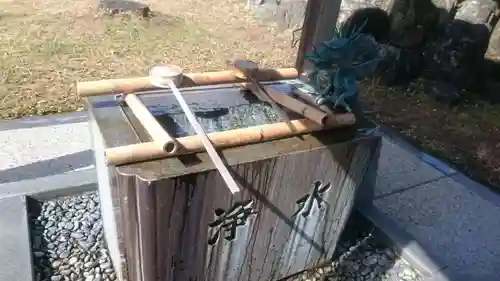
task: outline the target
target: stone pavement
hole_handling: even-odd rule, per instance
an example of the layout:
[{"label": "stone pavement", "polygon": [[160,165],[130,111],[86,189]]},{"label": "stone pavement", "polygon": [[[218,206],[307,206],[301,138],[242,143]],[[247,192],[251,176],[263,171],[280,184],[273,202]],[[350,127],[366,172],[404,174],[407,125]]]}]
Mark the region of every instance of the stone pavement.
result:
[{"label": "stone pavement", "polygon": [[[453,271],[458,280],[490,281],[499,280],[500,268],[500,220],[496,218],[500,212],[500,196],[427,155],[416,150],[396,138],[384,137],[376,184],[374,205],[403,229],[411,235],[431,254],[444,262],[443,275]],[[29,193],[36,189],[47,189],[47,186],[67,184],[66,175],[80,174],[78,182],[71,182],[75,185],[83,185],[95,180],[90,138],[85,113],[71,114],[0,122],[0,198],[6,197],[10,194]],[[30,188],[14,183],[22,179],[31,179]],[[58,174],[56,179],[47,176]]]},{"label": "stone pavement", "polygon": [[88,170],[93,168],[93,158],[86,114],[86,113],[69,114],[47,117],[35,117],[11,121],[0,121],[0,184],[38,178],[75,171]]},{"label": "stone pavement", "polygon": [[28,219],[26,211],[26,206],[27,202],[25,197],[12,197],[8,198],[0,199],[0,212],[3,216],[0,216],[0,259],[1,265],[0,276],[0,280],[10,280],[17,281],[25,280],[29,281],[32,277],[30,266],[31,251],[30,244],[24,241],[29,241],[29,234],[26,230],[28,226]]},{"label": "stone pavement", "polygon": [[377,177],[375,206],[393,220],[402,228],[411,235],[427,250],[439,258],[448,267],[444,269],[445,276],[447,271],[453,271],[460,280],[488,281],[499,280],[500,272],[500,220],[498,216],[500,209],[500,196],[492,192],[487,188],[470,180],[466,177],[427,155],[417,151],[396,138],[391,139],[386,138],[383,145],[379,162],[379,172]]}]

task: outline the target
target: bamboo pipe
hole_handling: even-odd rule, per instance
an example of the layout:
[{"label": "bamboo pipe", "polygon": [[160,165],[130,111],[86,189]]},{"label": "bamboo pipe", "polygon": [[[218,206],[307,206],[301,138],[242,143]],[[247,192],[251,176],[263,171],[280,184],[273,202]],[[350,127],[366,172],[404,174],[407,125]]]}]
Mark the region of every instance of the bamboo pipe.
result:
[{"label": "bamboo pipe", "polygon": [[169,154],[174,153],[178,151],[179,147],[178,143],[168,133],[163,127],[151,113],[140,99],[134,94],[126,94],[124,100],[133,113],[140,122],[145,129],[153,140],[153,142],[157,145],[164,151]]},{"label": "bamboo pipe", "polygon": [[[138,77],[134,78],[117,79],[81,82],[77,82],[77,91],[79,95],[84,97],[104,95],[115,93],[128,92],[128,93],[142,90],[158,88],[151,84],[150,77]],[[180,88],[184,87],[210,85],[228,83],[233,83],[245,81],[246,80],[237,76],[233,70],[227,70],[225,71],[196,73],[183,74],[182,81],[178,87]],[[269,81],[287,79],[294,79],[298,77],[298,71],[294,68],[281,68],[279,69],[260,69],[254,73],[255,80],[264,81]]]},{"label": "bamboo pipe", "polygon": [[218,171],[225,182],[228,188],[233,195],[241,190],[240,189],[224,163],[208,138],[201,125],[196,119],[196,117],[187,104],[177,86],[182,80],[182,69],[176,66],[171,65],[169,66],[159,66],[153,67],[150,71],[150,75],[151,83],[161,88],[170,88],[190,123]]},{"label": "bamboo pipe", "polygon": [[[349,113],[334,115],[325,126],[320,125],[308,119],[292,120],[293,130],[284,122],[269,124],[207,134],[207,136],[215,148],[226,148],[267,141],[290,137],[301,134],[309,133],[326,129],[342,127],[353,125],[356,121],[354,115]],[[167,154],[156,145],[150,142],[134,144],[106,149],[105,154],[108,165],[120,165],[137,162],[146,161],[173,156],[195,153],[204,151],[204,147],[198,136],[189,136],[176,139],[179,144],[179,150],[173,154]]]},{"label": "bamboo pipe", "polygon": [[[275,102],[292,111],[296,113],[300,114],[306,118],[320,125],[324,125],[327,121],[328,115],[324,112],[301,101],[281,92],[270,89],[265,89],[269,95]],[[243,87],[255,92],[258,91],[254,85],[248,83],[244,83]]]},{"label": "bamboo pipe", "polygon": [[315,98],[309,94],[300,92],[298,91],[293,91],[293,95],[295,95],[299,97],[299,98],[303,100],[308,104],[312,106],[316,106],[321,110],[329,115],[333,115],[334,114],[333,112],[328,106],[324,105],[318,105],[316,102]]},{"label": "bamboo pipe", "polygon": [[234,68],[233,70],[235,76],[245,80],[249,80],[254,87],[253,93],[255,94],[265,101],[266,101],[272,106],[274,110],[281,114],[285,121],[289,123],[291,121],[285,111],[283,111],[269,95],[269,94],[256,77],[256,73],[259,71],[258,64],[252,61],[246,60],[236,60],[233,64]]},{"label": "bamboo pipe", "polygon": [[191,110],[178,89],[173,80],[168,81],[168,85],[172,91],[190,123],[215,166],[228,187],[232,194],[235,194],[240,191],[240,189],[226,166],[208,138],[201,125],[196,119],[195,115]]}]

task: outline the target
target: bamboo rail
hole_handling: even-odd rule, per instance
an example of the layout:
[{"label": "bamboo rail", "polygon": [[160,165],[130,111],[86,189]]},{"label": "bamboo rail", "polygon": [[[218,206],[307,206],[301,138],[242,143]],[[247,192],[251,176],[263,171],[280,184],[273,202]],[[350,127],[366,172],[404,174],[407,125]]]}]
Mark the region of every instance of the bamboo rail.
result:
[{"label": "bamboo rail", "polygon": [[[268,95],[277,103],[290,110],[296,113],[300,114],[306,118],[313,121],[318,124],[322,125],[326,124],[328,118],[328,114],[322,111],[314,106],[300,100],[296,99],[289,95],[272,89],[266,89]],[[249,83],[244,83],[243,87],[254,92],[258,91],[256,88],[256,86]]]},{"label": "bamboo rail", "polygon": [[125,94],[124,100],[133,113],[143,126],[155,143],[163,150],[169,154],[176,153],[179,147],[177,143],[174,138],[169,135],[168,133],[147,108],[138,97],[134,94]]},{"label": "bamboo rail", "polygon": [[[286,122],[282,122],[226,131],[210,133],[206,135],[215,148],[226,148],[267,141],[290,137],[298,135],[327,129],[343,127],[353,125],[356,119],[353,114],[348,113],[329,116],[328,121],[325,125],[320,125],[308,119],[302,119],[289,121],[293,124],[293,131]],[[176,139],[179,145],[179,150],[175,153],[168,154],[152,142],[147,142],[106,149],[105,154],[108,165],[119,165],[187,154],[200,152],[204,151],[204,146],[198,136],[189,136]]]},{"label": "bamboo rail", "polygon": [[[138,77],[134,78],[117,79],[81,82],[77,82],[77,91],[80,96],[84,97],[106,95],[113,93],[128,93],[157,88],[151,82],[149,77]],[[246,80],[241,78],[233,69],[224,71],[197,73],[189,73],[183,75],[179,88],[195,86],[213,85],[218,84],[243,82]],[[254,77],[259,81],[269,81],[287,79],[294,79],[298,77],[298,71],[294,68],[281,68],[279,69],[260,69],[254,73]]]},{"label": "bamboo rail", "polygon": [[[77,89],[79,94],[84,97],[104,95],[115,93],[125,93],[125,101],[140,122],[151,137],[152,141],[118,147],[109,148],[105,150],[107,165],[119,165],[205,151],[205,146],[198,136],[191,136],[174,139],[158,122],[133,92],[155,88],[159,88],[152,84],[151,77],[139,77],[137,78],[118,79],[84,82],[77,83]],[[349,126],[354,124],[356,120],[354,115],[350,113],[340,114],[334,114],[330,111],[323,112],[312,104],[310,100],[301,101],[280,92],[270,90],[269,97],[286,108],[303,115],[304,119],[295,120],[207,134],[208,140],[213,144],[214,148],[226,148],[296,136],[302,134],[334,128]],[[224,71],[183,74],[179,87],[184,87],[243,82],[243,86],[250,84],[238,68]],[[279,69],[252,69],[252,78],[257,81],[268,81],[297,78],[298,74],[296,68],[283,68]]]}]

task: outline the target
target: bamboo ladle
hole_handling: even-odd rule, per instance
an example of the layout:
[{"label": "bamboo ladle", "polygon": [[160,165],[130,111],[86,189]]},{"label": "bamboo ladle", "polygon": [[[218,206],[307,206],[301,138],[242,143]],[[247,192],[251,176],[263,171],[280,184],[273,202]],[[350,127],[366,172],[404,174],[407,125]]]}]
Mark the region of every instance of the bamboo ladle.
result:
[{"label": "bamboo ladle", "polygon": [[160,88],[170,88],[179,103],[191,125],[204,146],[209,156],[225,182],[230,191],[234,194],[240,191],[240,189],[224,163],[206,134],[193,113],[184,99],[177,86],[180,82],[178,77],[182,77],[182,71],[179,71],[179,67],[176,71],[168,67],[153,67],[150,72],[151,80],[152,84]]}]

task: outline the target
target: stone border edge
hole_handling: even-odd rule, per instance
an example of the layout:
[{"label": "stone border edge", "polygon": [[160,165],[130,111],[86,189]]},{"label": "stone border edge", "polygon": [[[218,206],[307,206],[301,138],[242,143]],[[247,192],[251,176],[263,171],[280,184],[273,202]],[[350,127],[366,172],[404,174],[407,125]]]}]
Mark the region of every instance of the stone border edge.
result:
[{"label": "stone border edge", "polygon": [[[29,265],[29,269],[25,269],[28,276],[32,278],[29,280],[22,280],[25,281],[33,281],[35,278],[35,274],[33,268],[34,263],[33,258],[33,253],[31,250],[32,246],[31,244],[30,229],[28,211],[28,200],[27,196],[22,195],[14,196],[20,199],[22,206],[22,218],[18,218],[23,221],[21,222],[23,226],[27,233],[27,237],[17,236],[20,238],[27,238],[27,241],[24,241],[23,244],[27,245],[30,250],[27,257],[29,260],[23,260]],[[7,266],[6,269],[4,264],[0,265],[0,270],[13,270]],[[17,198],[0,198],[0,201],[5,200],[13,200]],[[11,259],[14,257],[10,257]],[[6,214],[1,214],[4,215]],[[15,259],[18,260],[20,259]]]},{"label": "stone border edge", "polygon": [[465,174],[451,167],[448,164],[437,158],[428,154],[406,141],[404,136],[387,126],[380,125],[380,133],[405,150],[415,156],[422,161],[430,165],[444,174],[454,181],[462,185],[479,196],[483,199],[490,202],[500,208],[500,194],[492,190],[492,187],[488,187],[481,183],[476,181]]},{"label": "stone border edge", "polygon": [[386,242],[393,245],[405,260],[425,275],[423,281],[462,281],[456,274],[451,271],[443,261],[431,254],[408,233],[400,227],[392,220],[375,206],[371,204],[370,205],[358,206],[357,209],[363,216],[373,223],[381,237],[385,238]]},{"label": "stone border edge", "polygon": [[76,171],[44,177],[8,183],[0,184],[0,199],[10,197],[24,195],[39,200],[46,200],[58,197],[62,197],[89,191],[97,190],[97,178],[95,169],[90,169],[88,170]]},{"label": "stone border edge", "polygon": [[86,122],[88,121],[87,111],[78,111],[76,112],[72,112],[60,114],[51,115],[43,116],[34,116],[26,117],[18,119],[10,120],[4,120],[0,121],[0,131],[24,129],[47,126],[59,125],[75,123]]}]

